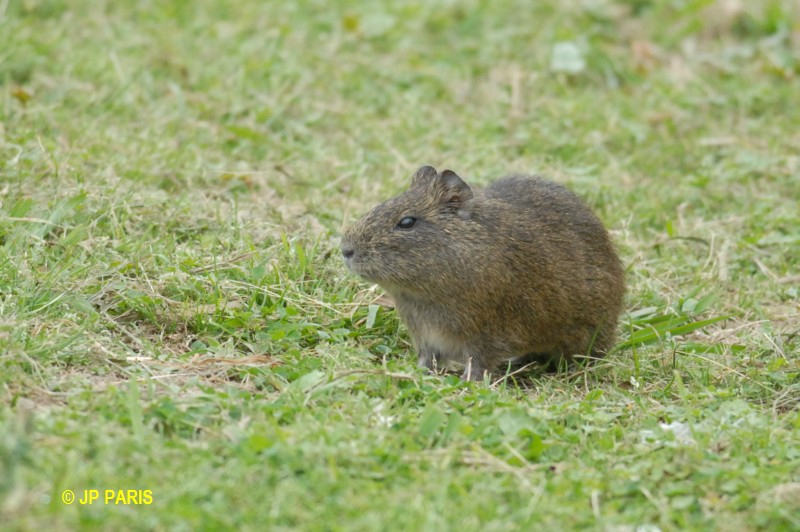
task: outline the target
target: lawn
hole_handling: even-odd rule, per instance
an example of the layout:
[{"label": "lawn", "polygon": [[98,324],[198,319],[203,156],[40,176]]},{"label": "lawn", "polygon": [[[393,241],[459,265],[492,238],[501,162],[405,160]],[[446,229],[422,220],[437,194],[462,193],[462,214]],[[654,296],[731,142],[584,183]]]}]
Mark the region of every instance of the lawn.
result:
[{"label": "lawn", "polygon": [[[800,5],[791,0],[737,1],[678,0],[353,2],[0,0],[0,527],[6,530],[130,529],[149,530],[603,530],[800,530]],[[501,380],[475,383],[420,371],[406,330],[376,288],[346,271],[337,244],[343,228],[374,205],[404,189],[417,166],[450,168],[477,185],[511,172],[542,174],[577,191],[610,229],[626,268],[628,290],[617,350],[599,364],[548,373],[539,368]]]}]

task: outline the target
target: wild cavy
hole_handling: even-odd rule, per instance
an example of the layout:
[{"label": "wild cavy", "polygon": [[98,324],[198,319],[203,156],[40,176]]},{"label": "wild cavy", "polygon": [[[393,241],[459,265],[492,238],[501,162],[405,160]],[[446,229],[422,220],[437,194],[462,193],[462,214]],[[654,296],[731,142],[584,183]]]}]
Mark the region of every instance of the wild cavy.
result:
[{"label": "wild cavy", "polygon": [[575,356],[602,357],[613,345],[624,293],[624,275],[617,253],[602,223],[577,196],[562,186],[537,177],[513,176],[502,178],[482,190],[471,187],[450,169],[439,173],[427,165],[415,172],[409,190],[375,207],[345,232],[341,246],[347,267],[366,280],[380,285],[395,299],[396,307],[418,350],[418,365],[432,369],[464,365],[463,378],[477,380],[516,359],[570,360]]}]

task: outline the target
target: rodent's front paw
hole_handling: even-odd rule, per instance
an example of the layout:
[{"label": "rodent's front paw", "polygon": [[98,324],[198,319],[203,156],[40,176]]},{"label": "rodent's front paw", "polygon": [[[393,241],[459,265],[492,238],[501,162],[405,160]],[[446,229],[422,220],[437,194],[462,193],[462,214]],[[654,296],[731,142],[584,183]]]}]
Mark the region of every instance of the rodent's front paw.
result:
[{"label": "rodent's front paw", "polygon": [[427,369],[435,372],[437,368],[437,357],[435,352],[431,350],[424,349],[420,349],[418,356],[418,367]]},{"label": "rodent's front paw", "polygon": [[487,370],[484,369],[482,365],[476,362],[474,358],[469,357],[465,366],[464,371],[461,376],[462,380],[472,381],[479,382],[483,380]]}]

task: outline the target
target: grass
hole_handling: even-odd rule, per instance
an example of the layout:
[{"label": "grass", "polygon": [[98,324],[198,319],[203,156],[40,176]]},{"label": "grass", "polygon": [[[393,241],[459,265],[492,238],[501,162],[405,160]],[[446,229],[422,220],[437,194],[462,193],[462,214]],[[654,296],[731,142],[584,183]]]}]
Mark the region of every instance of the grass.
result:
[{"label": "grass", "polygon": [[[800,530],[800,216],[800,135],[800,14],[791,0],[750,2],[607,0],[600,2],[321,2],[110,2],[29,0],[0,2],[0,519],[5,529],[548,530]],[[618,352],[594,367],[553,374],[536,371],[497,383],[468,383],[419,371],[405,330],[375,290],[345,271],[336,242],[344,224],[400,190],[422,163],[453,169],[479,185],[510,172],[540,173],[570,186],[588,201],[612,231],[627,267],[629,287]],[[152,504],[102,504],[106,490],[151,490]],[[101,503],[61,502],[63,490],[99,490]]]}]

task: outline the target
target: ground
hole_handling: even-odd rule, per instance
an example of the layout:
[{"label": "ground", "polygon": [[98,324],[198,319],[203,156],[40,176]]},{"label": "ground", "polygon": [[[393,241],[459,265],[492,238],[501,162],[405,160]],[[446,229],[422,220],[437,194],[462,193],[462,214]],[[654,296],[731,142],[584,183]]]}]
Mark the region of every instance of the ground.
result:
[{"label": "ground", "polygon": [[[0,520],[6,529],[543,530],[800,530],[800,12],[796,1],[617,0],[552,2],[495,1],[293,2],[0,0]],[[508,173],[539,173],[575,189],[608,225],[626,266],[628,289],[618,349],[598,365],[549,373],[537,369],[502,380],[473,383],[418,370],[406,331],[377,289],[347,272],[337,242],[345,224],[405,187],[415,169],[425,163],[454,170],[477,186]]]}]

